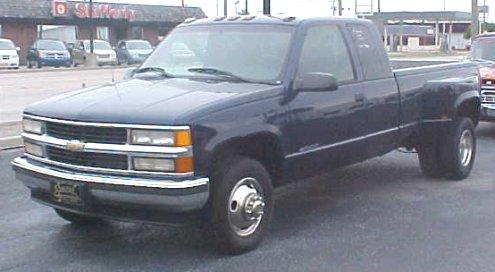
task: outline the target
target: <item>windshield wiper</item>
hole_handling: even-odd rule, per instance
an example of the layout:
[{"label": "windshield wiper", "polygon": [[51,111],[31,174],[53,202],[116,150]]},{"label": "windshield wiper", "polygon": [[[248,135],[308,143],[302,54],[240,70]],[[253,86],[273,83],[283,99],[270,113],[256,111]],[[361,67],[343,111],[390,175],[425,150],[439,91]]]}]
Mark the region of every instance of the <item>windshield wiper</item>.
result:
[{"label": "windshield wiper", "polygon": [[140,68],[134,71],[133,75],[139,74],[152,72],[158,74],[163,77],[169,78],[173,77],[165,71],[165,69],[158,67],[142,67],[144,68]]},{"label": "windshield wiper", "polygon": [[252,81],[245,79],[234,74],[230,72],[214,68],[206,67],[204,68],[189,68],[188,70],[189,72],[205,74],[219,76],[217,77],[222,77],[242,82],[252,82]]}]

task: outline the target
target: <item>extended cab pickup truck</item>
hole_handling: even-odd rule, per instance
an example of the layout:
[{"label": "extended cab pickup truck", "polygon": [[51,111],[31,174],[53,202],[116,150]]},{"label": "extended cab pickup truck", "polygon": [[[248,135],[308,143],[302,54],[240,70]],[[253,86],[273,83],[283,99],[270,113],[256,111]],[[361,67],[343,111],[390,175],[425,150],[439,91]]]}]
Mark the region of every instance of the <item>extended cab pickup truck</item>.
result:
[{"label": "extended cab pickup truck", "polygon": [[[476,64],[460,63],[392,71],[378,32],[372,23],[364,20],[327,18],[308,19],[249,16],[186,21],[171,32],[141,67],[129,72],[125,81],[69,93],[34,104],[25,109],[23,122],[25,154],[12,162],[16,175],[30,190],[33,199],[51,207],[63,218],[76,223],[89,223],[103,218],[156,223],[179,224],[200,221],[218,249],[227,253],[241,253],[255,248],[262,240],[274,211],[273,188],[289,181],[298,180],[340,167],[382,155],[401,147],[418,151],[421,169],[429,178],[462,179],[468,176],[473,166],[476,149],[475,127],[480,113],[479,78]],[[188,53],[176,53],[175,47],[184,48]]]}]

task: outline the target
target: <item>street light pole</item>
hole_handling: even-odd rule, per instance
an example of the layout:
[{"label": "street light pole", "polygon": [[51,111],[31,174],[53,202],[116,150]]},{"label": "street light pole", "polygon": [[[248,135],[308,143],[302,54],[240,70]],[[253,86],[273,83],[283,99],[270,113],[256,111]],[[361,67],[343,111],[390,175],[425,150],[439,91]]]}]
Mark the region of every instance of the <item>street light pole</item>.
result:
[{"label": "street light pole", "polygon": [[89,8],[90,30],[90,53],[93,54],[94,52],[94,33],[93,26],[94,28],[93,21],[93,0],[89,0]]},{"label": "street light pole", "polygon": [[263,0],[263,14],[268,15],[272,14],[271,13],[271,5],[270,0]]},{"label": "street light pole", "polygon": [[227,11],[228,6],[226,5],[228,4],[227,1],[228,0],[224,0],[224,15],[226,18],[228,14]]},{"label": "street light pole", "polygon": [[478,1],[476,0],[472,0],[472,28],[471,39],[474,39],[479,33],[479,20]]},{"label": "street light pole", "polygon": [[342,0],[338,0],[338,15],[341,16],[343,15]]},{"label": "street light pole", "polygon": [[378,0],[378,13],[381,13],[381,0]]},{"label": "street light pole", "polygon": [[245,0],[245,15],[248,15],[249,14],[248,9],[248,0]]}]

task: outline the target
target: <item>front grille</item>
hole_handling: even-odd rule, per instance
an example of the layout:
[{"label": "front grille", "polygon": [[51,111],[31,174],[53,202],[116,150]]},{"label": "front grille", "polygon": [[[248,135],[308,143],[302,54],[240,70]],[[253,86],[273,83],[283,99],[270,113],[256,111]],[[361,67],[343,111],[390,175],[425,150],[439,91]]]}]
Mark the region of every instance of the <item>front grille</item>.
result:
[{"label": "front grille", "polygon": [[95,153],[91,152],[76,152],[70,151],[63,149],[50,146],[47,146],[47,155],[48,159],[53,161],[72,165],[89,167],[98,168],[115,169],[122,170],[128,170],[128,161],[126,155],[118,154]]},{"label": "front grille", "polygon": [[495,90],[482,90],[481,95],[481,102],[485,104],[495,104]]},{"label": "front grille", "polygon": [[94,143],[117,144],[127,144],[127,130],[124,128],[98,127],[86,126],[80,126],[58,123],[50,122],[46,122],[46,131],[47,135],[57,138],[61,139],[70,140],[78,140],[82,142],[88,143],[89,142]]},{"label": "front grille", "polygon": [[10,58],[10,56],[8,55],[3,55],[2,58],[4,60],[9,60]]}]

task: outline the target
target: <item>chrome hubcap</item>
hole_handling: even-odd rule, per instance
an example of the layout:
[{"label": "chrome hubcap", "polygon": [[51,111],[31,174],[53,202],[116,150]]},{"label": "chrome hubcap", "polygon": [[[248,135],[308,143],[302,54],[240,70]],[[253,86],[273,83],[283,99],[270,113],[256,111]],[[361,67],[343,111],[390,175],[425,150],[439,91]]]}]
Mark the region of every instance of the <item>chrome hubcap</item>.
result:
[{"label": "chrome hubcap", "polygon": [[466,167],[470,164],[473,152],[474,143],[473,138],[472,132],[469,130],[464,130],[460,138],[459,149],[460,159],[462,166]]},{"label": "chrome hubcap", "polygon": [[262,189],[257,180],[253,178],[244,178],[237,183],[231,192],[228,204],[228,217],[230,225],[236,234],[240,236],[248,236],[255,232],[261,222],[264,212],[265,202],[262,193]]}]

